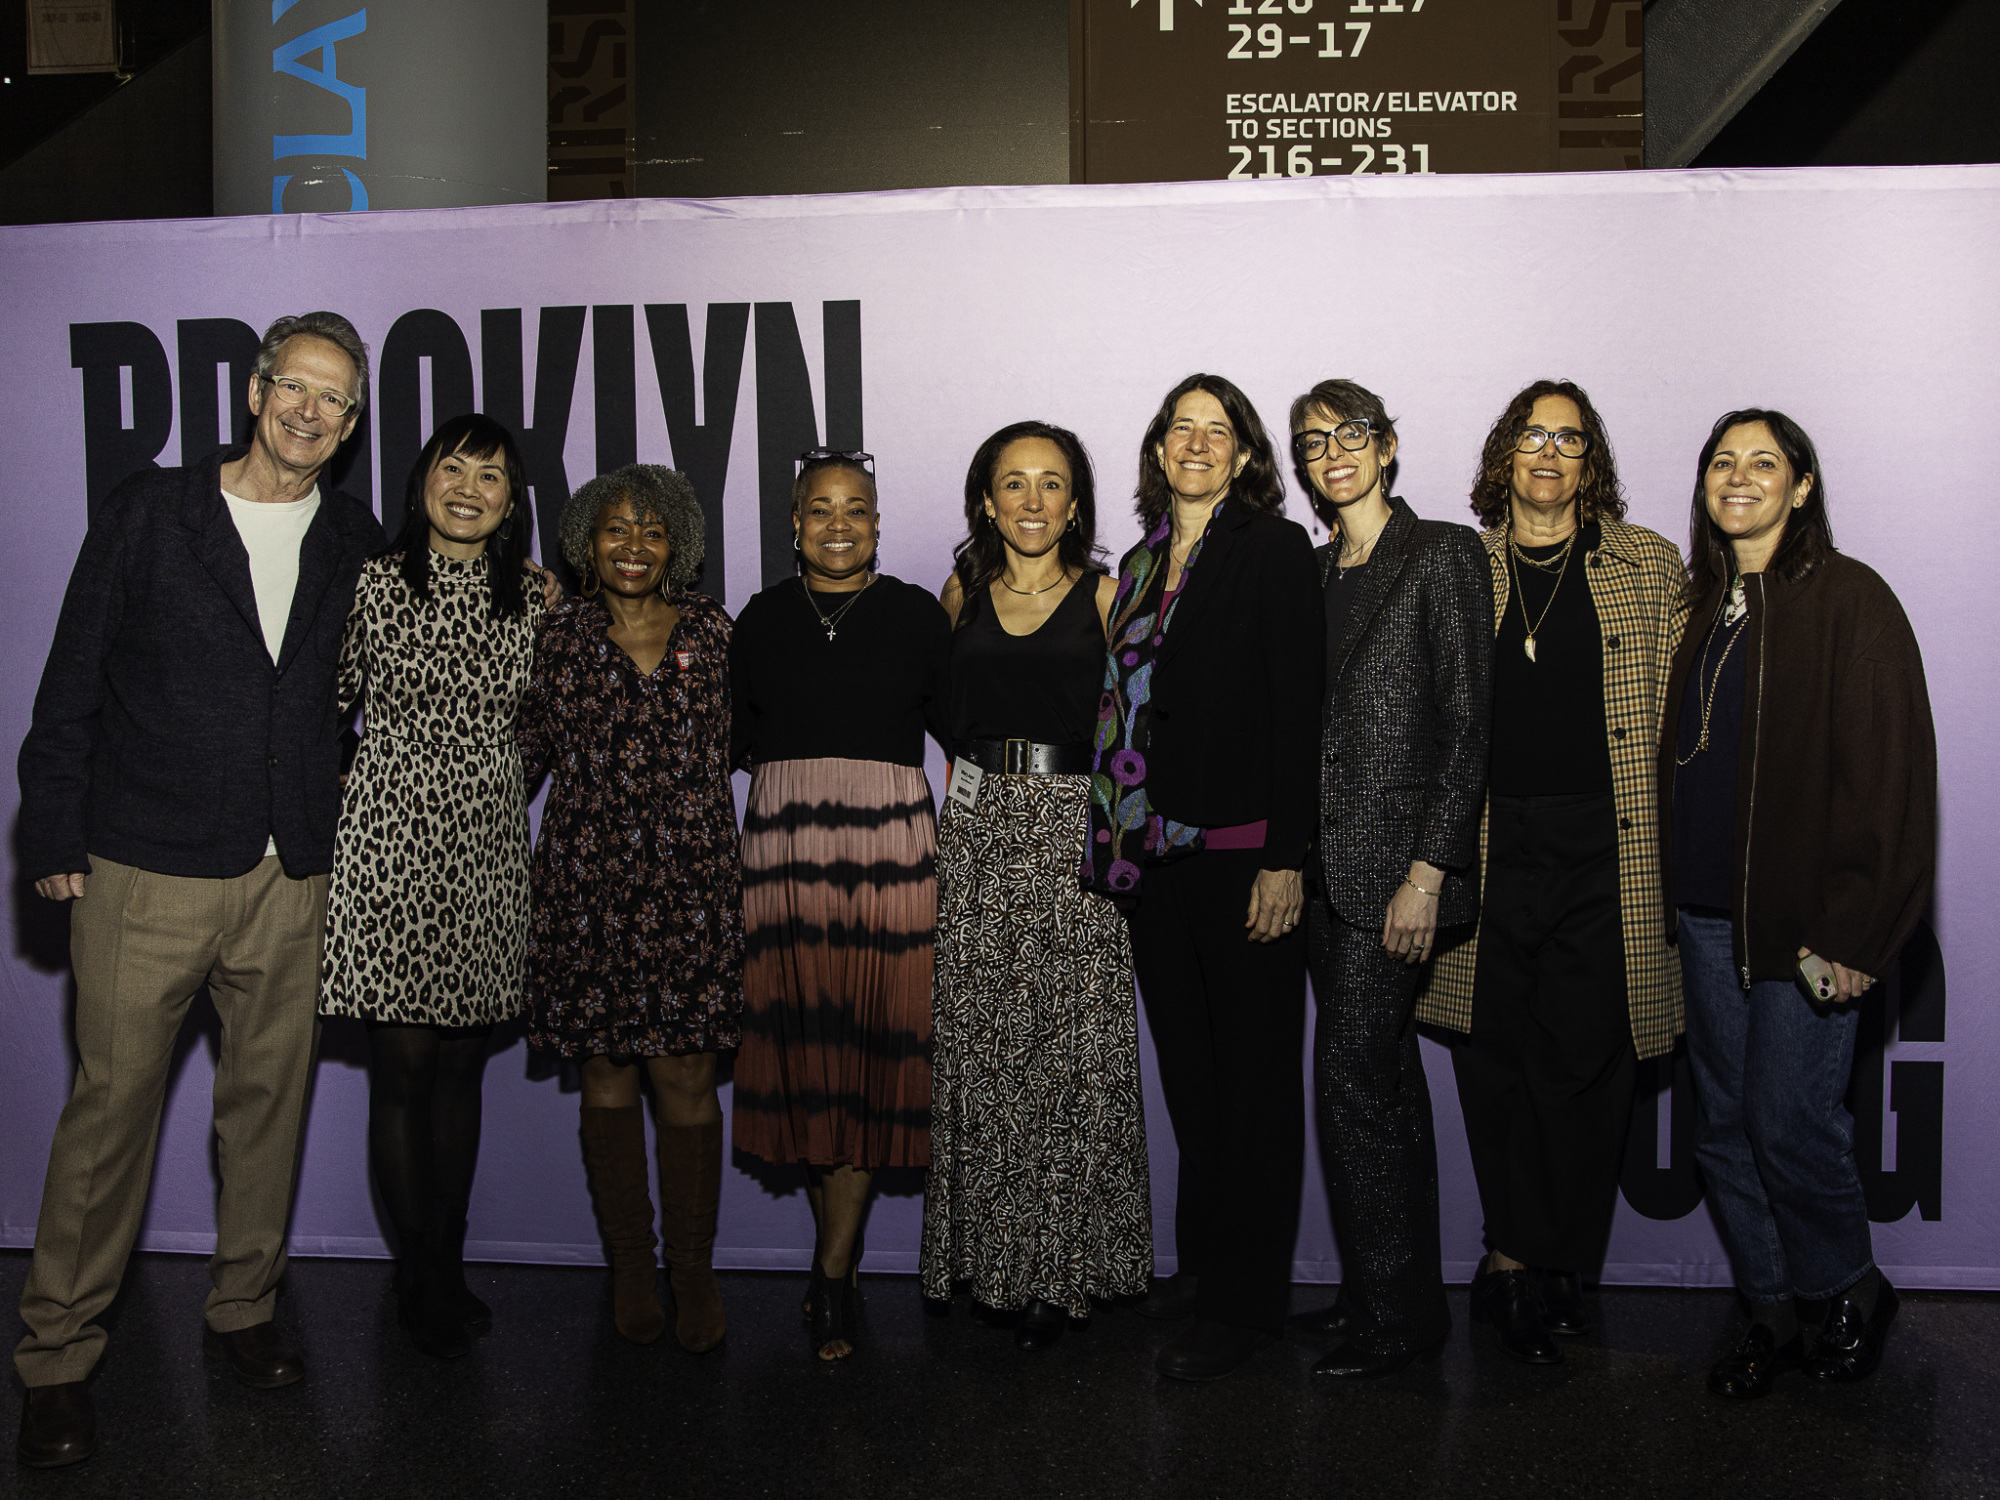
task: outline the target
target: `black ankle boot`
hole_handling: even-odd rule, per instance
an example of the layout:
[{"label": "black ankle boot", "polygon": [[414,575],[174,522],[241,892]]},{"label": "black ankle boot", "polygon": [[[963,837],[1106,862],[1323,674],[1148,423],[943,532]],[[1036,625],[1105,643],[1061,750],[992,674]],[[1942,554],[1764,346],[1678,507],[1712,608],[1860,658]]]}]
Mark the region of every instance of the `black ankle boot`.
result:
[{"label": "black ankle boot", "polygon": [[399,1321],[419,1351],[438,1359],[459,1358],[470,1352],[471,1340],[443,1274],[437,1234],[417,1236],[404,1245],[404,1259],[399,1265],[396,1280]]},{"label": "black ankle boot", "polygon": [[1031,1299],[1018,1313],[1015,1321],[1014,1340],[1018,1348],[1032,1352],[1048,1349],[1060,1339],[1068,1320],[1063,1310],[1052,1303],[1039,1299]]}]

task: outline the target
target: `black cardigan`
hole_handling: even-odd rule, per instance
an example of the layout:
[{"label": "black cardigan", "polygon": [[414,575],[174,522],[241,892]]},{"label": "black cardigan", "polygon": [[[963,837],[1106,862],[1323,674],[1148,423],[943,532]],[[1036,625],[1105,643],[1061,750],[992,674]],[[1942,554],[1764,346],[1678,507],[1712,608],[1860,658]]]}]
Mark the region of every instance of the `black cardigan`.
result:
[{"label": "black cardigan", "polygon": [[[1414,859],[1446,870],[1438,915],[1440,927],[1469,923],[1477,914],[1479,829],[1486,787],[1491,721],[1493,582],[1484,546],[1469,526],[1419,519],[1403,500],[1393,499],[1391,515],[1359,580],[1340,643],[1327,665],[1328,691],[1322,759],[1320,869],[1326,898],[1348,923],[1376,930]],[[1336,547],[1331,543],[1318,551],[1323,578],[1336,564]]]},{"label": "black cardigan", "polygon": [[1303,527],[1280,517],[1226,504],[1203,542],[1190,586],[1154,663],[1147,787],[1150,803],[1165,817],[1205,829],[1267,821],[1263,869],[1301,868],[1314,832],[1318,799],[1318,758],[1325,647],[1324,602],[1311,542]]},{"label": "black cardigan", "polygon": [[299,575],[280,658],[274,666],[264,641],[245,548],[222,496],[218,469],[246,451],[237,446],[188,469],[146,470],[123,481],[99,508],[71,576],[19,759],[21,871],[30,879],[89,870],[90,853],[160,874],[200,878],[231,878],[256,866],[272,836],[287,874],[297,878],[330,870],[340,793],[341,728],[335,686],[342,635],[364,558],[386,545],[383,531],[365,504],[340,492],[326,493],[301,543]]},{"label": "black cardigan", "polygon": [[[1920,649],[1908,620],[1890,587],[1866,565],[1836,552],[1795,585],[1768,571],[1746,577],[1745,696],[1732,859],[1735,958],[1744,981],[1792,978],[1799,947],[1872,976],[1883,976],[1931,902],[1937,833],[1936,743]],[[1718,583],[1696,604],[1672,668],[1658,760],[1663,885],[1669,933],[1676,931],[1671,839],[1679,714],[1695,661],[1723,596]]]}]

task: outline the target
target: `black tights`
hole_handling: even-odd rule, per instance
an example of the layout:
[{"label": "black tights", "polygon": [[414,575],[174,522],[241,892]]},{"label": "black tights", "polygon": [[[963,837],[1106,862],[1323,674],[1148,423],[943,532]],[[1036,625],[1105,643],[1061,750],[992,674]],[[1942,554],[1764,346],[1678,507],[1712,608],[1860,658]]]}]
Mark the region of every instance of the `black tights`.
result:
[{"label": "black tights", "polygon": [[449,1028],[430,1025],[370,1022],[369,1146],[374,1179],[403,1254],[408,1254],[422,1235],[453,1232],[465,1219],[476,1164],[481,1126],[482,1082],[490,1027]]}]

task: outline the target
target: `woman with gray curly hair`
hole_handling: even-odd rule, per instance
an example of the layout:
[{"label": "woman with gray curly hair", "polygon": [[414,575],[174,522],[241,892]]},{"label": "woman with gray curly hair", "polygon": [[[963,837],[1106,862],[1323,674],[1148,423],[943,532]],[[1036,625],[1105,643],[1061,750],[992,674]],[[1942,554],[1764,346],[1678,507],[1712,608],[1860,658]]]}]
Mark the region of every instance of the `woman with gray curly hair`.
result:
[{"label": "woman with gray curly hair", "polygon": [[614,1322],[627,1339],[649,1344],[663,1332],[641,1106],[642,1066],[655,1094],[662,1228],[680,1344],[698,1353],[721,1342],[726,1323],[711,1260],[722,1167],[722,1117],[716,1093],[716,1054],[738,1046],[743,998],[742,880],[730,774],[729,614],[691,587],[703,555],[703,518],[687,478],[657,465],[631,465],[587,482],[570,499],[559,522],[562,553],[583,579],[583,597],[563,601],[543,628],[519,736],[530,769],[548,768],[550,784],[534,856],[527,994],[530,1045],[582,1065],[581,1137],[590,1186],[613,1270]]}]

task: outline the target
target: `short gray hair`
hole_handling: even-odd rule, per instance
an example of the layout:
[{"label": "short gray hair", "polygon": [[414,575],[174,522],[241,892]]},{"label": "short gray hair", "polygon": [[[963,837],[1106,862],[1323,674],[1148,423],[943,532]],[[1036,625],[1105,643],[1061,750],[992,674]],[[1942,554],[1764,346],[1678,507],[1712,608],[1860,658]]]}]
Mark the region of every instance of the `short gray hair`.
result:
[{"label": "short gray hair", "polygon": [[369,385],[369,359],[367,347],[349,320],[337,313],[322,310],[299,315],[283,316],[274,321],[265,332],[257,356],[255,372],[260,378],[268,380],[274,375],[279,355],[285,343],[294,336],[307,335],[323,339],[339,347],[355,365],[359,382],[356,412],[367,406]]},{"label": "short gray hair", "polygon": [[639,522],[657,522],[665,528],[670,548],[666,580],[669,590],[683,593],[693,585],[705,552],[705,522],[693,485],[681,472],[660,465],[632,464],[588,481],[572,493],[559,519],[559,539],[562,555],[582,579],[593,577],[592,540],[600,514],[605,504],[629,498]]}]

